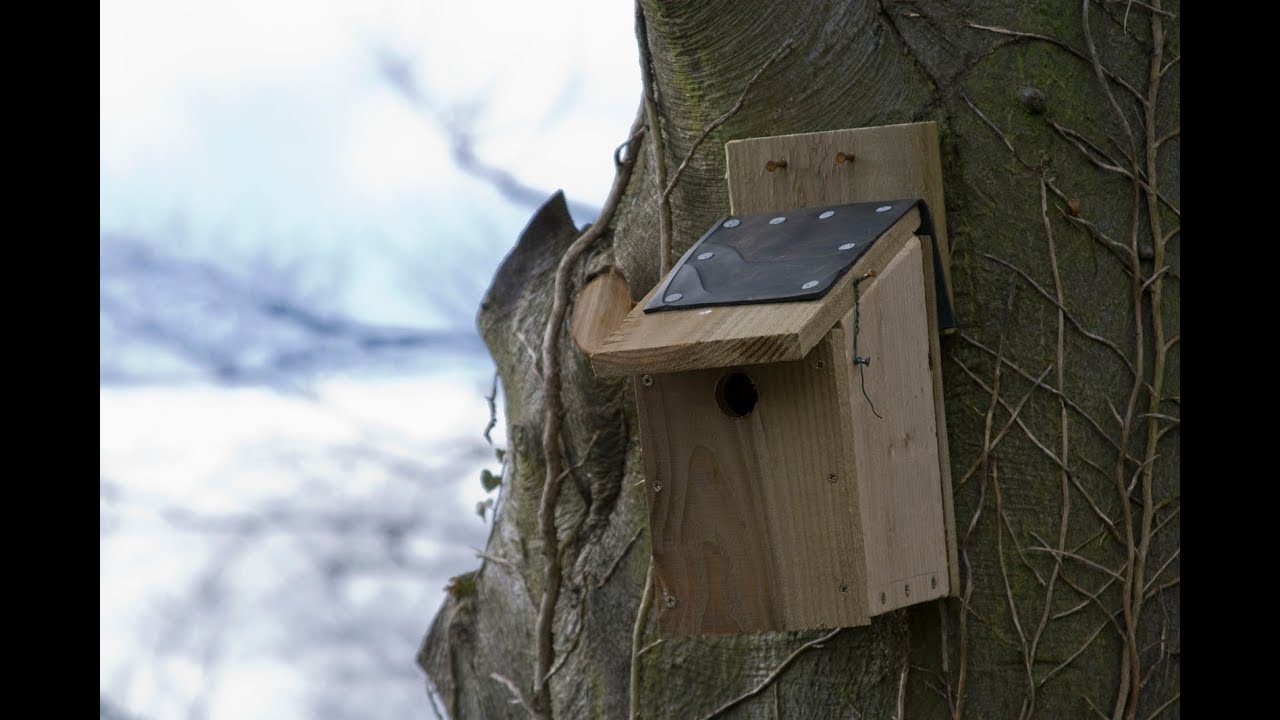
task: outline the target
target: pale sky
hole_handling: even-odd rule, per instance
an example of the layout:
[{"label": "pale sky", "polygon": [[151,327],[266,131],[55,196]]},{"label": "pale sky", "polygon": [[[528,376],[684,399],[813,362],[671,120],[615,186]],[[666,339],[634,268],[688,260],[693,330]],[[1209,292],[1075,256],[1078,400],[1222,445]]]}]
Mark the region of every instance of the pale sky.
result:
[{"label": "pale sky", "polygon": [[552,191],[562,187],[570,199],[598,207],[612,182],[612,150],[624,139],[640,95],[631,5],[584,0],[464,3],[429,0],[232,0],[223,3],[117,0],[101,4],[101,229],[156,234],[195,253],[208,249],[339,254],[355,276],[345,306],[372,319],[415,324],[436,322],[397,298],[384,265],[389,255],[428,255],[441,264],[458,254],[461,271],[488,277],[528,217],[528,208],[512,208],[487,186],[457,171],[437,124],[393,89],[377,69],[376,54],[388,51],[406,59],[440,114],[455,117],[475,136],[478,157],[501,165],[526,184]]},{"label": "pale sky", "polygon": [[[454,166],[437,118],[452,117],[474,136],[476,155],[549,193],[563,187],[570,200],[598,207],[612,183],[614,148],[625,139],[640,95],[631,3],[586,0],[464,3],[432,0],[230,0],[220,3],[148,0],[110,0],[100,4],[100,231],[140,236],[169,252],[239,268],[266,258],[312,275],[340,277],[331,299],[339,311],[374,324],[471,326],[475,301],[530,215]],[[208,386],[107,388],[100,391],[100,472],[103,484],[100,678],[103,693],[144,718],[285,719],[317,717],[316,702],[335,718],[433,718],[411,657],[441,598],[447,576],[477,566],[471,547],[483,546],[489,526],[474,513],[481,466],[500,471],[479,436],[487,419],[488,363],[403,378],[324,378],[307,398],[265,389]],[[319,500],[361,506],[391,499],[439,525],[441,537],[413,536],[405,581],[373,574],[342,582],[343,598],[321,597],[302,582],[317,572],[278,535],[236,549],[219,536],[176,531],[155,509],[180,505],[214,517]],[[380,51],[406,59],[437,113],[434,119],[392,89],[375,61]],[[207,568],[223,561],[230,588],[217,617],[175,615],[200,588]],[[464,276],[475,292],[462,316],[440,314],[424,301],[423,285]],[[385,678],[359,678],[369,662],[342,644],[353,632],[394,668]],[[353,453],[369,450],[404,458],[416,486]],[[310,651],[300,627],[320,629],[331,641]],[[324,688],[325,678],[348,676],[353,684]]]}]

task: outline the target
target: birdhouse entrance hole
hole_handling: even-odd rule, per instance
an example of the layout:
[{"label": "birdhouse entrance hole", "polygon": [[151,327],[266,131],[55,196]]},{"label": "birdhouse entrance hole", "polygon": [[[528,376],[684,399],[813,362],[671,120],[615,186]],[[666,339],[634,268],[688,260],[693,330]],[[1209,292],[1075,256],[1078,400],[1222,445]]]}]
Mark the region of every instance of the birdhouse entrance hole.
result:
[{"label": "birdhouse entrance hole", "polygon": [[716,397],[717,403],[723,413],[730,417],[744,417],[751,413],[759,399],[758,389],[749,376],[741,372],[733,372],[721,378],[716,387]]}]

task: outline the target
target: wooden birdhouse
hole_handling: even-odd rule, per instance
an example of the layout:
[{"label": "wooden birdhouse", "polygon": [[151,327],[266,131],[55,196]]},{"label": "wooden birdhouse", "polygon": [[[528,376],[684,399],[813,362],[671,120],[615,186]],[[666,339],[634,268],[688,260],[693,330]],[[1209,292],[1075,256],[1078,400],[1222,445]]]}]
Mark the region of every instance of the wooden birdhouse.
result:
[{"label": "wooden birdhouse", "polygon": [[716,222],[590,356],[599,376],[633,376],[643,450],[660,633],[666,637],[868,625],[873,615],[956,593],[958,578],[938,335],[951,324],[947,245],[936,126],[924,123],[734,141],[726,145],[731,215]]}]

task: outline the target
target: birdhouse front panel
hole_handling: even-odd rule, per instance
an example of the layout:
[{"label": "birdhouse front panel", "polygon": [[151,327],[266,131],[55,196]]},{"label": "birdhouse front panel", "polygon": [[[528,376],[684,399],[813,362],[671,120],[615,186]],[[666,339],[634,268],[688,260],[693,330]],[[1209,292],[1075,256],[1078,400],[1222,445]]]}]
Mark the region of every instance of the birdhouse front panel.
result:
[{"label": "birdhouse front panel", "polygon": [[664,636],[741,633],[868,624],[866,575],[852,441],[847,350],[844,332],[834,328],[805,358],[795,361],[644,375],[635,382],[644,455],[660,631]]}]

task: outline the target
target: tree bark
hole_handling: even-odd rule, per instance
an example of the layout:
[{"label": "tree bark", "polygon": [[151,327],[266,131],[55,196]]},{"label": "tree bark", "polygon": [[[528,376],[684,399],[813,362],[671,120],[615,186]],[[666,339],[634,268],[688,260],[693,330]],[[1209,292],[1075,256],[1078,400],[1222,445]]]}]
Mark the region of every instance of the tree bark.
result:
[{"label": "tree bark", "polygon": [[[623,273],[636,300],[659,280],[659,199],[651,142],[660,129],[666,168],[678,168],[703,130],[738,101],[748,80],[789,40],[794,45],[761,75],[740,109],[698,146],[670,196],[672,255],[678,258],[727,207],[723,143],[740,138],[929,120],[940,123],[958,333],[943,340],[944,381],[961,564],[961,597],[917,605],[815,643],[817,632],[664,641],[656,645],[655,612],[642,629],[636,704],[642,717],[1174,718],[1180,715],[1179,399],[1179,5],[1159,1],[1005,2],[778,2],[763,0],[643,2],[643,43],[650,53],[659,124],[626,150],[638,162],[606,231],[573,267],[573,288],[611,268]],[[509,439],[500,502],[485,560],[475,575],[459,580],[427,634],[419,659],[453,718],[524,717],[534,695],[537,616],[546,577],[538,514],[546,470],[541,347],[559,258],[579,234],[558,194],[535,215],[498,271],[477,320],[502,377]],[[554,510],[563,571],[554,617],[554,664],[544,716],[627,718],[633,630],[649,566],[642,462],[630,383],[596,378],[564,327],[559,334],[563,486]]]}]

